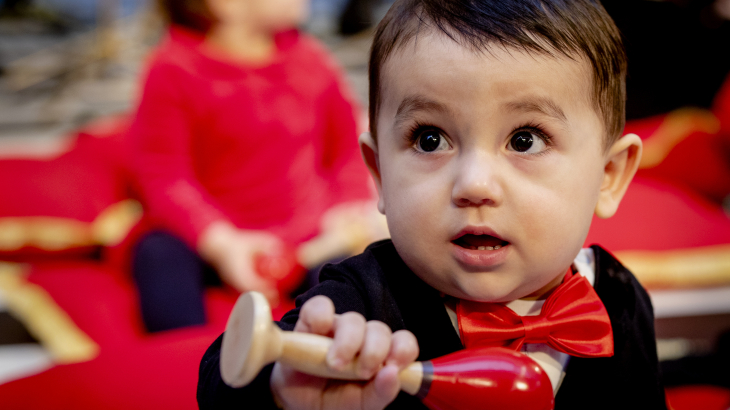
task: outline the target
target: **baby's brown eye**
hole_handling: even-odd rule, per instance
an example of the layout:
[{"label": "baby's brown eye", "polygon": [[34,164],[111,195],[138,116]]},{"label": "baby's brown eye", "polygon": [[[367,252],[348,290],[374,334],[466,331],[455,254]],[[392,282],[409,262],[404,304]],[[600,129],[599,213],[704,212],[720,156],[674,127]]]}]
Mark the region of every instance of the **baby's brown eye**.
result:
[{"label": "baby's brown eye", "polygon": [[432,152],[438,149],[440,145],[444,142],[442,137],[437,130],[428,130],[423,132],[418,139],[417,144],[420,149],[425,152]]},{"label": "baby's brown eye", "polygon": [[524,131],[520,131],[513,135],[510,141],[510,144],[513,149],[518,152],[525,152],[529,150],[532,146],[534,141],[533,136],[530,132]]}]

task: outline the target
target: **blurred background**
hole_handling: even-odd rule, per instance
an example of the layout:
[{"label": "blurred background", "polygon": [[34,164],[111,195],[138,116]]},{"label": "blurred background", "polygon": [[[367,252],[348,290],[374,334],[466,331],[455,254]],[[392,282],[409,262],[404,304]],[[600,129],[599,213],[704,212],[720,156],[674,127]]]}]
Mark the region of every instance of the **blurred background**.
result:
[{"label": "blurred background", "polygon": [[[204,350],[221,333],[236,294],[213,290],[206,297],[207,325],[149,334],[141,323],[137,297],[130,275],[130,248],[148,228],[129,167],[124,131],[139,99],[145,60],[166,33],[165,25],[152,0],[0,0],[0,303],[0,409],[43,408],[194,408],[198,364]],[[644,140],[646,151],[640,170],[617,216],[608,220],[596,220],[586,243],[599,243],[616,254],[650,291],[655,309],[658,346],[672,405],[674,409],[730,409],[730,214],[730,0],[604,0],[604,5],[623,33],[629,58],[627,132],[635,132]],[[322,42],[342,67],[359,107],[359,129],[366,129],[367,63],[373,28],[392,3],[388,0],[312,0],[309,16],[301,28]],[[369,220],[371,235],[354,234],[353,243],[386,235],[380,221]],[[291,305],[284,301],[274,310],[280,314]]]}]

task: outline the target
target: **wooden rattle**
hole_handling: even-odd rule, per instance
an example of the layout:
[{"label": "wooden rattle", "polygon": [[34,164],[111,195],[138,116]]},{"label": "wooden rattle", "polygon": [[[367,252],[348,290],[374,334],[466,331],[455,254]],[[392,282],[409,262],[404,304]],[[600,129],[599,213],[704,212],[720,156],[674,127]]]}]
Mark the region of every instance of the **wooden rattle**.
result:
[{"label": "wooden rattle", "polygon": [[[429,361],[415,362],[399,373],[402,390],[417,397],[432,410],[498,409],[504,410],[519,409],[552,410],[554,405],[552,386],[545,372],[529,357],[507,349],[494,347],[463,350]],[[282,330],[273,323],[268,302],[261,293],[249,292],[240,296],[229,318],[222,342],[220,368],[223,381],[232,387],[242,387],[250,383],[267,364],[277,361],[290,366],[301,372],[321,377],[348,380],[363,380],[355,374],[355,361],[344,371],[332,371],[326,364],[326,354],[332,344],[332,339],[324,336]]]}]

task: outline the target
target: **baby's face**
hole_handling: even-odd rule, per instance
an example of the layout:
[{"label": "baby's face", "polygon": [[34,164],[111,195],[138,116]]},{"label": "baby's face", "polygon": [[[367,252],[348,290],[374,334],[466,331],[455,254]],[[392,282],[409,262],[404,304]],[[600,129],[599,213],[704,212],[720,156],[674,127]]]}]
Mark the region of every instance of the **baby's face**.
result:
[{"label": "baby's face", "polygon": [[255,23],[258,27],[273,31],[277,31],[294,28],[305,21],[309,15],[310,0],[206,0],[206,4],[220,24],[236,25],[242,23]]},{"label": "baby's face", "polygon": [[558,283],[585,241],[603,179],[607,158],[602,146],[603,125],[590,100],[592,85],[588,63],[494,47],[483,53],[476,53],[437,33],[422,35],[396,51],[383,66],[381,82],[381,105],[377,123],[377,150],[381,211],[386,214],[393,243],[408,266],[423,280],[440,291],[459,298],[499,302],[536,295]]}]

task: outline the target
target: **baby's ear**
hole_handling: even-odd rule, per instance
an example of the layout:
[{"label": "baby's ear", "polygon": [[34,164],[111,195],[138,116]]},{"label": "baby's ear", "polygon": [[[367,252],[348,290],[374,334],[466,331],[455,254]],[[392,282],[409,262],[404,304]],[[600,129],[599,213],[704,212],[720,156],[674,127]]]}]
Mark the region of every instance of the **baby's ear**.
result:
[{"label": "baby's ear", "polygon": [[604,168],[604,176],[595,210],[595,214],[601,218],[608,218],[614,215],[630,183],[638,168],[641,157],[642,149],[642,140],[635,134],[628,134],[618,139],[611,147],[606,155],[606,160]]},{"label": "baby's ear", "polygon": [[378,204],[378,209],[380,213],[385,214],[385,206],[383,197],[381,176],[379,166],[379,160],[377,143],[375,141],[370,132],[365,132],[360,135],[358,139],[361,153],[365,163],[370,172],[373,177],[379,197]]}]

